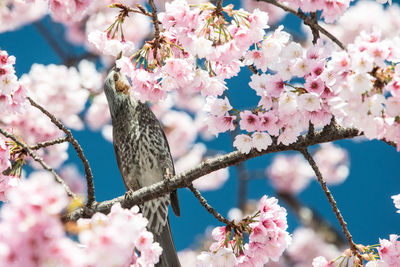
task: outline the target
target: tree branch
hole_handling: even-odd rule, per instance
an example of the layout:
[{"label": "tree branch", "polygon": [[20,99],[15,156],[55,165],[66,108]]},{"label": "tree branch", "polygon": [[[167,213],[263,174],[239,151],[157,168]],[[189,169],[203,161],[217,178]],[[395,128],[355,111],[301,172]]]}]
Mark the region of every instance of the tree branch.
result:
[{"label": "tree branch", "polygon": [[46,164],[43,159],[35,154],[26,144],[19,140],[16,136],[1,128],[0,129],[0,133],[4,136],[11,139],[25,150],[28,155],[30,156],[37,162],[46,170],[53,174],[57,182],[61,184],[65,189],[68,195],[73,198],[77,198],[77,196],[73,193],[69,187],[59,175],[55,172],[53,168]]},{"label": "tree branch", "polygon": [[312,43],[315,45],[320,37],[318,29],[316,26],[318,26],[318,17],[317,12],[313,12],[310,14],[310,18],[313,22],[313,24],[311,25],[309,25],[311,29],[313,37],[313,39]]},{"label": "tree branch", "polygon": [[210,205],[209,205],[207,201],[201,194],[193,185],[194,184],[191,184],[187,186],[193,193],[203,207],[205,207],[207,211],[213,215],[216,219],[223,223],[227,225],[231,225],[232,224],[229,220],[224,217],[219,213]]},{"label": "tree branch", "polygon": [[30,147],[31,150],[36,150],[57,144],[62,144],[60,143],[68,142],[68,137],[62,137],[60,138],[44,142],[37,143],[36,145]]},{"label": "tree branch", "polygon": [[[303,148],[317,144],[356,137],[359,136],[359,131],[352,128],[343,128],[335,124],[331,124],[320,131],[316,132],[314,136],[308,137],[305,135],[299,137],[298,141],[288,146],[281,144],[273,144],[267,149],[260,151],[253,149],[247,154],[243,154],[238,151],[231,152],[225,155],[216,157],[212,159],[208,159],[204,161],[196,167],[174,176],[170,179],[166,179],[151,186],[139,189],[126,197],[122,196],[106,201],[98,203],[94,202],[90,208],[95,212],[108,213],[115,202],[121,202],[122,206],[127,208],[164,195],[178,188],[183,188],[197,179],[214,171],[234,165],[252,158],[275,152],[294,150],[298,151]],[[87,214],[80,208],[66,215],[66,220],[76,220],[82,217],[89,217],[93,214]]]},{"label": "tree branch", "polygon": [[326,184],[326,182],[323,177],[316,163],[308,151],[307,148],[298,149],[300,153],[301,152],[305,158],[307,160],[314,171],[321,186],[331,205],[336,217],[338,220],[346,237],[347,240],[354,255],[356,255],[361,261],[362,263],[362,258],[357,249],[356,245],[353,240],[351,235],[347,227],[347,224],[344,219],[337,206],[337,204],[333,197],[333,196],[330,191]]},{"label": "tree branch", "polygon": [[338,45],[341,49],[345,50],[344,46],[337,38],[324,28],[318,24],[315,24],[312,19],[302,12],[301,11],[297,11],[287,6],[280,3],[276,0],[255,0],[258,1],[265,2],[269,3],[295,15],[301,19],[302,19],[304,23],[312,28],[315,27],[318,31],[326,36]]},{"label": "tree branch", "polygon": [[157,50],[160,46],[160,31],[158,18],[157,14],[157,10],[153,0],[149,0],[149,4],[152,10],[152,19],[155,31],[154,38],[153,56],[156,61],[157,58]]},{"label": "tree branch", "polygon": [[87,207],[90,207],[95,200],[94,190],[93,177],[89,163],[81,147],[77,141],[73,136],[70,130],[68,129],[53,115],[29,97],[28,99],[32,106],[37,108],[48,117],[49,117],[52,122],[61,130],[67,135],[67,139],[72,145],[76,151],[83,164],[86,176],[87,184],[87,194],[88,192],[87,201]]},{"label": "tree branch", "polygon": [[346,241],[341,233],[334,228],[329,222],[325,220],[316,212],[311,208],[306,206],[302,203],[296,197],[291,194],[282,192],[277,192],[278,197],[285,202],[297,217],[301,224],[312,229],[319,235],[327,242],[335,245],[341,247],[345,245]]}]

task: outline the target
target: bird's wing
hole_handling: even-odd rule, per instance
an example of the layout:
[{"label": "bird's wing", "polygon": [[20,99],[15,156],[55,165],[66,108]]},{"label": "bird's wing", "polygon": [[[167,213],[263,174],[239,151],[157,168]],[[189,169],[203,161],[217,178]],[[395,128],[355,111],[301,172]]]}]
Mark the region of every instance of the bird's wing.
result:
[{"label": "bird's wing", "polygon": [[[141,113],[150,115],[145,117],[147,118],[142,118],[142,120],[148,123],[151,121],[151,124],[155,126],[155,129],[153,129],[153,134],[157,135],[162,147],[163,147],[163,151],[159,151],[159,153],[156,153],[157,157],[157,161],[164,173],[163,178],[172,178],[167,176],[168,174],[174,177],[175,172],[173,160],[171,154],[170,149],[165,133],[161,124],[155,115],[147,105],[143,104],[142,108],[147,110]],[[170,193],[170,203],[174,213],[178,218],[180,215],[180,210],[179,201],[178,197],[177,190],[175,190]]]}]

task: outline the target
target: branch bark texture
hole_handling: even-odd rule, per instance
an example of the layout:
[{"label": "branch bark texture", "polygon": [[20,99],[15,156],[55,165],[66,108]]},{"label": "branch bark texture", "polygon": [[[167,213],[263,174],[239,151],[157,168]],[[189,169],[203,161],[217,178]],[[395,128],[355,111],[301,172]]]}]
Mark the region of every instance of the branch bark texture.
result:
[{"label": "branch bark texture", "polygon": [[148,187],[142,188],[126,196],[122,196],[106,201],[98,203],[94,202],[90,208],[93,211],[89,213],[82,208],[80,208],[64,216],[66,220],[76,220],[83,217],[89,217],[93,215],[92,212],[108,213],[115,202],[121,202],[122,206],[128,208],[133,206],[166,194],[178,188],[183,188],[188,186],[195,180],[205,175],[218,170],[241,163],[249,159],[276,152],[292,150],[297,151],[317,144],[356,137],[360,135],[358,130],[351,128],[343,128],[335,124],[332,124],[317,132],[312,136],[303,135],[298,138],[298,141],[288,146],[281,144],[273,144],[267,149],[260,151],[253,149],[246,155],[237,151],[232,152],[225,155],[206,160],[196,167],[165,180]]}]

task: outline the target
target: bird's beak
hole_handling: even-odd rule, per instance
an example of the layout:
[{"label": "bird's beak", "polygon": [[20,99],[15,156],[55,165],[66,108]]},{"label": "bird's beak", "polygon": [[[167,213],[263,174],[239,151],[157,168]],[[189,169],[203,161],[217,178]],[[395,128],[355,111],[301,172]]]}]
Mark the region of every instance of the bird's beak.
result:
[{"label": "bird's beak", "polygon": [[114,77],[115,85],[115,89],[118,93],[119,92],[126,94],[129,94],[130,85],[126,83],[127,79],[122,79],[122,75],[124,75],[119,72],[120,69],[116,68],[114,68],[115,72]]}]

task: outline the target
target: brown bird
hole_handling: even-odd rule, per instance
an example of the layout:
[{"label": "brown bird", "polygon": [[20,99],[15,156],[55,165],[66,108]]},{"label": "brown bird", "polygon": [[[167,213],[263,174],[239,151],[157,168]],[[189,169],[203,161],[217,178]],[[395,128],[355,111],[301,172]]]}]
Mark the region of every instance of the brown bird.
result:
[{"label": "brown bird", "polygon": [[[160,123],[154,114],[146,104],[135,100],[129,95],[130,84],[126,77],[120,73],[118,69],[114,68],[110,72],[105,80],[104,91],[107,98],[112,119],[113,131],[113,142],[118,166],[127,190],[134,191],[161,181],[170,175],[174,175],[175,171],[168,143],[164,132]],[[178,200],[177,192],[176,190],[167,195],[162,196],[139,205],[142,213],[148,220],[148,229],[153,233],[155,241],[159,243],[163,250],[159,263],[155,266],[162,266],[179,267],[180,265],[172,238],[168,216],[168,205],[170,204],[176,216],[180,216],[180,210]]]}]

